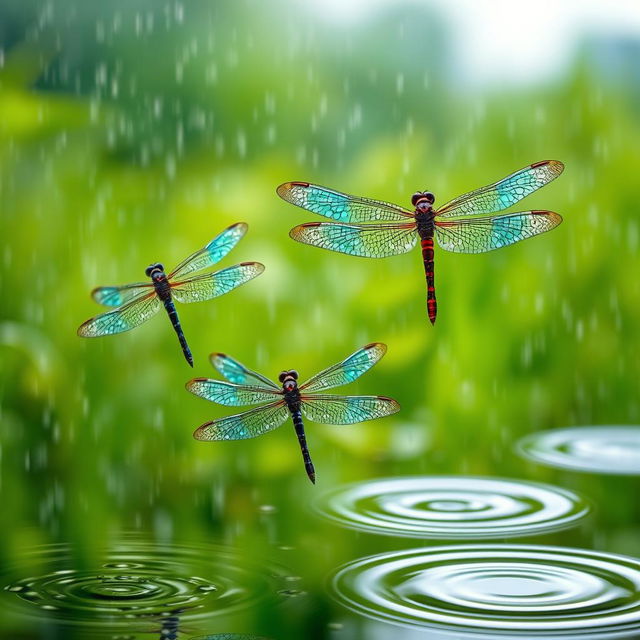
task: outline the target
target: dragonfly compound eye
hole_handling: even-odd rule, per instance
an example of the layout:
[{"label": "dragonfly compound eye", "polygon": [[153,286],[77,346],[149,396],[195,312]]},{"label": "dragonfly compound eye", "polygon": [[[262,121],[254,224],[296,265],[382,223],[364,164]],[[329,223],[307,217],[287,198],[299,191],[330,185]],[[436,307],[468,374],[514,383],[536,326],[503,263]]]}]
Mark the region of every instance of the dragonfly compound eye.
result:
[{"label": "dragonfly compound eye", "polygon": [[424,195],[420,192],[417,192],[412,195],[411,200],[412,206],[416,207],[417,201]]},{"label": "dragonfly compound eye", "polygon": [[433,193],[426,191],[425,191],[423,195],[424,199],[425,197],[429,203],[432,204],[435,202],[435,197]]},{"label": "dragonfly compound eye", "polygon": [[299,379],[298,378],[298,372],[295,370],[290,370],[288,373],[288,375],[292,377],[295,380]]},{"label": "dragonfly compound eye", "polygon": [[287,372],[284,372],[284,371],[280,373],[278,378],[280,383],[283,383],[287,375]]}]

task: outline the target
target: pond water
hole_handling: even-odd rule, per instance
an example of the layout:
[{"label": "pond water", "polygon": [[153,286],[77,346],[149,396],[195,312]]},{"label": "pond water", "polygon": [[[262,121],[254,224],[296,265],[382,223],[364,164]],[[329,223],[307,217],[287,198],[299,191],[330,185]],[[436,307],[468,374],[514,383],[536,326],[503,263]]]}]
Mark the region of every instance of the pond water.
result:
[{"label": "pond water", "polygon": [[[640,220],[638,216],[640,161],[640,14],[632,3],[544,3],[543,7],[492,1],[223,0],[206,2],[175,0],[2,0],[0,8],[0,640],[403,640],[479,638],[640,638],[639,582],[640,534]],[[290,231],[302,223],[330,221],[278,198],[277,185],[300,180],[410,208],[413,192],[429,190],[438,206],[527,166],[559,168],[564,173],[513,207],[484,215],[531,211],[556,228],[509,246],[475,255],[446,250],[505,243],[513,229],[496,239],[485,220],[459,245],[452,217],[433,248],[438,322],[429,322],[423,256],[418,245],[404,254],[367,260],[292,241]],[[292,422],[257,437],[240,441],[195,441],[198,426],[244,409],[205,402],[184,389],[192,377],[219,377],[209,354],[227,354],[271,379],[295,368],[303,381],[374,341],[388,345],[383,360],[335,393],[387,397],[375,405],[401,409],[379,420],[340,426],[304,422],[317,483],[308,482]],[[184,290],[175,307],[194,362],[188,365],[164,310],[129,332],[90,339],[77,336],[78,326],[104,309],[90,293],[96,287],[140,282],[149,264],[176,265],[230,225],[239,243],[214,269],[260,261],[265,272],[225,295],[203,301],[204,289]],[[412,241],[402,228],[391,239],[404,251]],[[375,233],[370,251],[387,253]],[[316,411],[322,420],[346,414]]]}]

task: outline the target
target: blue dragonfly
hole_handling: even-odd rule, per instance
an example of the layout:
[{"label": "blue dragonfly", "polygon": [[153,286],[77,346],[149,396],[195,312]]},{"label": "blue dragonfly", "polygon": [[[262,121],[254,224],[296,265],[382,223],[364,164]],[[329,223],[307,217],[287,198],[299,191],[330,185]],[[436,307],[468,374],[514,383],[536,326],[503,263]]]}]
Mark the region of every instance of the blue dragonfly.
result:
[{"label": "blue dragonfly", "polygon": [[292,204],[334,220],[330,222],[313,222],[301,224],[291,229],[290,236],[296,241],[318,247],[355,256],[377,258],[406,253],[412,249],[420,239],[427,286],[427,311],[431,323],[435,324],[437,312],[434,275],[434,235],[441,247],[448,251],[462,253],[479,253],[497,249],[551,230],[562,222],[561,215],[545,210],[535,210],[491,216],[483,215],[504,210],[553,180],[562,173],[564,166],[560,161],[549,160],[534,163],[497,182],[457,197],[437,209],[434,208],[435,196],[430,191],[416,192],[410,200],[415,210],[409,210],[392,203],[350,195],[305,182],[290,182],[282,184],[277,188],[278,195]]},{"label": "blue dragonfly", "polygon": [[239,440],[259,436],[278,427],[291,417],[299,442],[307,474],[311,482],[315,483],[315,471],[306,442],[303,417],[322,424],[345,425],[387,416],[399,411],[400,407],[395,400],[384,396],[347,396],[320,394],[316,392],[350,383],[355,380],[377,363],[386,354],[386,345],[379,343],[370,343],[340,362],[322,371],[299,385],[297,370],[282,371],[279,376],[279,385],[251,370],[227,355],[220,353],[210,354],[211,363],[228,382],[204,378],[195,378],[186,383],[187,390],[198,396],[222,405],[237,406],[266,403],[248,411],[208,422],[200,426],[194,433],[194,438],[203,441]]},{"label": "blue dragonfly", "polygon": [[217,271],[188,277],[184,276],[216,264],[231,251],[249,229],[246,223],[240,222],[228,227],[204,247],[184,260],[167,275],[161,262],[148,266],[145,272],[152,282],[139,282],[122,286],[112,286],[98,287],[92,291],[92,297],[98,303],[115,309],[98,315],[84,322],[77,330],[78,336],[91,338],[120,333],[134,328],[152,317],[164,306],[181,345],[185,359],[193,368],[193,358],[182,329],[174,302],[189,303],[207,300],[223,295],[261,274],[265,268],[260,262],[245,262]]}]

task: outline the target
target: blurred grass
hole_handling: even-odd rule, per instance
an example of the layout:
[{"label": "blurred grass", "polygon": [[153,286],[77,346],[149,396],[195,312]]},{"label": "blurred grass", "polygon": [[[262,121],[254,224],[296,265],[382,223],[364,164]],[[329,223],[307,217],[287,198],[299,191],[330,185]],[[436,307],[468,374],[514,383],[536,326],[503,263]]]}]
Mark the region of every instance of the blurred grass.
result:
[{"label": "blurred grass", "polygon": [[[5,7],[3,67],[0,71],[0,264],[0,389],[1,489],[7,524],[0,532],[0,557],[4,562],[35,538],[90,541],[124,529],[154,529],[160,517],[169,519],[174,535],[265,542],[259,504],[278,506],[276,542],[314,546],[304,506],[316,490],[307,483],[291,427],[249,442],[209,444],[195,442],[190,434],[201,422],[229,412],[188,395],[183,388],[186,379],[211,374],[207,353],[225,351],[269,377],[294,366],[303,379],[373,340],[387,342],[390,352],[378,366],[344,392],[385,394],[399,399],[403,412],[386,420],[346,428],[308,425],[308,438],[320,486],[392,473],[464,473],[551,478],[553,473],[522,463],[511,450],[518,437],[536,430],[576,424],[638,423],[640,366],[637,191],[640,133],[637,100],[624,81],[613,82],[584,58],[556,83],[472,93],[450,81],[446,58],[411,37],[413,25],[437,17],[418,7],[391,10],[348,34],[280,6],[280,13],[255,3],[102,5],[9,4]],[[560,158],[568,167],[559,180],[527,199],[526,208],[550,208],[562,214],[566,222],[550,234],[493,253],[469,256],[436,252],[439,321],[433,329],[426,320],[424,278],[419,252],[383,260],[361,260],[296,244],[286,236],[290,227],[314,217],[277,199],[275,186],[296,178],[406,205],[413,190],[430,188],[440,203],[535,161]],[[196,361],[194,373],[184,364],[173,332],[164,316],[120,337],[81,341],[75,332],[79,323],[99,311],[88,296],[92,286],[138,281],[151,261],[173,265],[239,219],[249,223],[249,234],[221,266],[252,259],[266,263],[265,275],[223,298],[178,309]],[[637,526],[638,514],[624,500],[597,526],[614,541],[619,526]],[[601,480],[564,480],[598,495]],[[318,576],[326,569],[320,553],[308,571]],[[337,531],[329,543],[349,546]],[[372,46],[387,32],[385,47]],[[451,44],[443,31],[441,52]],[[358,554],[355,542],[343,555]]]}]

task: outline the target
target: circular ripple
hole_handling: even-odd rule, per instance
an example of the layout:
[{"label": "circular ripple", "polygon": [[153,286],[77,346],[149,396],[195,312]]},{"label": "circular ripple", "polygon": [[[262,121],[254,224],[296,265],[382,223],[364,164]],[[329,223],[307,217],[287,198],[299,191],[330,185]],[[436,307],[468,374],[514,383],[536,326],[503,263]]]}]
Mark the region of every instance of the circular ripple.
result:
[{"label": "circular ripple", "polygon": [[595,426],[552,430],[536,433],[522,439],[517,446],[520,453],[529,458],[547,465],[587,472],[626,475],[640,475],[640,426]]},{"label": "circular ripple", "polygon": [[574,493],[553,486],[516,480],[476,477],[450,476],[429,476],[381,479],[339,487],[323,495],[314,506],[322,515],[343,526],[378,534],[420,538],[449,539],[511,537],[537,534],[571,526],[588,513],[588,504]]},{"label": "circular ripple", "polygon": [[101,560],[90,568],[80,569],[70,547],[61,544],[41,547],[20,558],[23,565],[10,569],[13,575],[30,575],[5,584],[5,602],[26,614],[38,615],[71,623],[83,623],[107,621],[111,624],[131,624],[133,618],[146,620],[179,614],[181,621],[226,613],[249,606],[270,595],[275,598],[278,587],[272,571],[252,566],[228,549],[214,546],[187,546],[156,544],[133,540],[128,540],[103,552]]},{"label": "circular ripple", "polygon": [[451,632],[481,633],[490,635],[527,636],[538,633],[547,638],[570,636],[584,638],[636,637],[640,630],[640,561],[632,558],[578,549],[524,545],[466,545],[418,549],[369,557],[347,564],[333,576],[332,587],[338,600],[352,610],[370,617],[400,624]]}]

